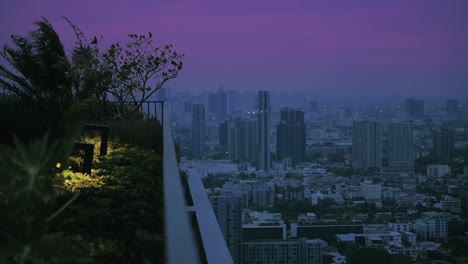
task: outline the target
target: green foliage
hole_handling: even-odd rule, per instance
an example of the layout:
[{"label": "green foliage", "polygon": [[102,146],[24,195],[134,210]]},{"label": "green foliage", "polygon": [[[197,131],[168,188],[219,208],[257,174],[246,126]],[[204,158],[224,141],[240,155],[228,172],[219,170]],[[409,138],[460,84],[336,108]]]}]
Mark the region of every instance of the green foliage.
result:
[{"label": "green foliage", "polygon": [[377,263],[386,264],[384,263],[390,264],[391,262],[391,255],[386,251],[382,249],[372,248],[361,248],[355,251],[354,251],[350,259],[349,263],[352,264],[365,264],[367,263],[372,264]]},{"label": "green foliage", "polygon": [[76,253],[69,245],[68,240],[59,233],[50,233],[48,229],[51,220],[64,210],[69,201],[62,203],[57,211],[48,213],[48,209],[54,197],[54,176],[61,171],[62,166],[66,166],[66,159],[71,150],[71,146],[49,141],[47,136],[29,143],[15,142],[15,147],[0,146],[0,216],[0,224],[1,228],[0,237],[0,262],[14,263],[37,262],[60,263]]},{"label": "green foliage", "polygon": [[149,149],[157,150],[162,154],[162,127],[159,122],[155,119],[147,119],[143,120],[120,120],[116,122],[109,124],[110,128],[110,137],[115,140],[122,143]]},{"label": "green foliage", "polygon": [[[113,84],[107,91],[118,101],[120,113],[121,117],[126,118],[139,110],[143,101],[148,100],[155,92],[163,87],[166,82],[177,77],[183,66],[182,58],[185,56],[176,52],[171,45],[164,45],[159,47],[154,44],[153,37],[151,33],[147,35],[140,35],[132,34],[128,35],[130,39],[126,45],[121,45],[117,43],[112,44],[100,57],[105,67],[113,74],[112,78]],[[130,109],[128,107],[128,101],[133,103]]]},{"label": "green foliage", "polygon": [[106,177],[104,176],[96,177],[92,177],[88,174],[78,172],[74,172],[70,170],[64,170],[59,176],[64,183],[64,188],[69,191],[73,192],[77,191],[82,188],[95,188],[99,189],[103,187],[105,183],[104,182]]},{"label": "green foliage", "polygon": [[48,131],[56,132],[51,137],[56,138],[58,133],[55,129],[57,125],[57,121],[54,114],[47,115],[42,111],[43,107],[36,103],[29,103],[22,99],[16,96],[0,96],[0,122],[1,126],[0,133],[0,143],[13,146],[14,142],[13,134],[21,140],[35,140],[43,136]]},{"label": "green foliage", "polygon": [[[70,179],[65,188],[70,191],[79,191],[80,195],[65,211],[54,220],[54,231],[63,233],[68,237],[74,238],[74,246],[87,249],[97,263],[142,263],[149,262],[163,263],[163,210],[161,168],[161,156],[152,150],[124,146],[113,150],[107,157],[100,159],[92,176],[77,174],[63,174]],[[56,208],[74,194],[68,191],[61,194],[56,201]]]},{"label": "green foliage", "polygon": [[[364,248],[352,246],[351,248],[347,247],[344,248],[345,251],[350,264],[380,263],[385,264],[408,264],[413,263],[412,259],[408,256],[400,254],[391,254],[386,251],[387,250],[375,248]],[[340,247],[344,247],[341,244]]]},{"label": "green foliage", "polygon": [[[117,43],[101,54],[96,37],[89,45],[80,30],[68,20],[77,37],[77,47],[73,48],[71,59],[67,58],[61,41],[49,22],[44,19],[35,23],[38,28],[26,36],[12,36],[13,46],[6,45],[0,53],[4,60],[0,67],[0,86],[9,94],[0,98],[1,124],[1,138],[10,145],[15,143],[11,135],[15,133],[22,139],[38,139],[48,131],[54,131],[53,138],[64,138],[80,132],[77,127],[87,122],[110,122],[111,139],[116,143],[109,144],[114,148],[105,158],[95,157],[92,176],[67,170],[71,146],[49,141],[47,137],[26,144],[17,142],[15,147],[0,146],[0,263],[55,263],[93,261],[100,263],[162,263],[164,259],[162,183],[161,174],[162,130],[157,120],[143,120],[143,115],[139,111],[141,104],[171,79],[176,78],[183,67],[182,60],[183,56],[174,51],[171,45],[159,47],[154,46],[151,33],[147,36],[129,35],[131,41],[123,47]],[[112,93],[119,103],[110,103],[107,98],[108,93]]]},{"label": "green foliage", "polygon": [[7,63],[7,65],[0,65],[0,85],[9,91],[19,96],[29,102],[38,102],[42,104],[44,109],[51,111],[63,111],[68,107],[72,100],[71,84],[67,75],[70,69],[70,64],[66,56],[64,47],[58,35],[50,23],[44,18],[34,24],[38,27],[27,36],[11,35],[13,46],[5,45],[0,53],[0,55]]},{"label": "green foliage", "polygon": [[70,106],[63,114],[61,122],[64,127],[74,127],[81,126],[86,123],[104,123],[107,119],[107,113],[104,112],[101,106],[97,100],[91,99],[87,99],[75,103]]}]

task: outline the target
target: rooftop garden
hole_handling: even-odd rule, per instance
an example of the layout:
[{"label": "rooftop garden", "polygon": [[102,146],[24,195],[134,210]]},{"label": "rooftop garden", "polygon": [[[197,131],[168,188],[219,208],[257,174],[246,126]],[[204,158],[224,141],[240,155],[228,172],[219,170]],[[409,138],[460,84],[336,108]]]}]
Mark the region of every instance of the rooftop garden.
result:
[{"label": "rooftop garden", "polygon": [[[162,126],[156,118],[140,111],[142,104],[168,81],[177,77],[183,66],[182,57],[170,45],[156,46],[151,33],[144,35],[131,34],[124,43],[114,43],[103,49],[100,39],[93,38],[90,42],[76,25],[64,18],[76,36],[76,45],[68,54],[53,27],[45,18],[36,22],[34,31],[25,36],[12,35],[12,45],[5,45],[0,53],[0,125],[0,263],[164,263],[162,176]],[[106,127],[109,131],[107,155],[99,155],[101,143],[99,132],[83,130],[84,125],[91,123]],[[91,172],[83,171],[86,153],[76,147],[76,142],[95,145]]]}]

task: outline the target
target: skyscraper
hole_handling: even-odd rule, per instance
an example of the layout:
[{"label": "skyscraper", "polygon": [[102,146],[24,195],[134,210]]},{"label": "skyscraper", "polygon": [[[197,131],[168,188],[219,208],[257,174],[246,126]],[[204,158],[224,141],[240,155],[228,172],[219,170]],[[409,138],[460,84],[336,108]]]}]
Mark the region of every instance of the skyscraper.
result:
[{"label": "skyscraper", "polygon": [[218,104],[216,113],[219,119],[222,119],[226,117],[227,113],[228,103],[227,99],[227,95],[225,91],[223,90],[223,86],[220,86],[220,88],[217,93]]},{"label": "skyscraper", "polygon": [[219,124],[219,146],[225,147],[228,148],[229,136],[229,120],[225,120],[225,121]]},{"label": "skyscraper", "polygon": [[281,111],[281,118],[280,122],[277,126],[277,156],[280,161],[284,158],[292,158],[293,165],[296,165],[304,160],[305,156],[306,140],[306,129],[304,121],[304,111],[298,110],[290,110],[286,108]]},{"label": "skyscraper", "polygon": [[257,162],[257,170],[263,170],[268,171],[270,168],[270,146],[269,142],[270,108],[270,91],[259,91],[258,98],[258,127],[257,125],[258,132],[257,149],[258,147]]},{"label": "skyscraper", "polygon": [[208,94],[208,112],[215,114],[218,119],[222,119],[226,117],[228,108],[228,101],[226,92],[223,90],[223,86],[220,86],[220,88],[217,93],[213,94]]},{"label": "skyscraper", "polygon": [[453,161],[454,141],[454,132],[450,130],[444,129],[446,130],[433,131],[433,147],[434,145],[433,153],[434,157],[437,162],[444,163],[450,163]]},{"label": "skyscraper", "polygon": [[236,196],[211,196],[209,198],[220,227],[225,239],[227,245],[231,254],[234,263],[242,263],[242,215],[241,198]]},{"label": "skyscraper", "polygon": [[455,99],[448,99],[446,102],[446,113],[450,115],[453,115],[458,114],[458,107],[459,109],[458,101]]},{"label": "skyscraper", "polygon": [[382,165],[382,147],[381,124],[375,121],[354,121],[353,124],[352,147],[352,151],[353,167],[362,169],[363,168],[380,168]]},{"label": "skyscraper", "polygon": [[406,117],[409,118],[420,118],[424,116],[424,102],[423,100],[419,100],[412,98],[408,98],[405,102],[405,109]]},{"label": "skyscraper", "polygon": [[413,127],[411,123],[395,123],[389,125],[389,141],[387,153],[388,161],[388,166],[395,167],[414,167],[413,135]]},{"label": "skyscraper", "polygon": [[217,94],[213,93],[214,94],[208,94],[208,112],[216,114],[217,113],[218,103],[218,98]]},{"label": "skyscraper", "polygon": [[256,162],[256,152],[257,130],[257,125],[255,121],[245,120],[239,118],[235,118],[232,122],[232,126],[229,131],[229,156],[232,161],[237,162],[241,162],[245,161],[250,162]]},{"label": "skyscraper", "polygon": [[203,156],[205,147],[205,108],[203,104],[193,104],[192,107],[192,158],[200,158]]}]

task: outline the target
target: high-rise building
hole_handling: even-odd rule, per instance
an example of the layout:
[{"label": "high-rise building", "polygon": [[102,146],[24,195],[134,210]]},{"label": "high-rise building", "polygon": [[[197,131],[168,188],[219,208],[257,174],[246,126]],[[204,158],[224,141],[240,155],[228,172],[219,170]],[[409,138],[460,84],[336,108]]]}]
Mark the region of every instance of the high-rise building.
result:
[{"label": "high-rise building", "polygon": [[446,113],[450,115],[454,115],[458,114],[459,106],[458,101],[455,99],[448,99],[446,102]]},{"label": "high-rise building", "polygon": [[284,158],[291,158],[294,166],[301,162],[305,160],[306,144],[306,127],[304,121],[304,111],[298,110],[290,110],[286,108],[281,111],[281,118],[280,122],[277,126],[277,156],[280,161]]},{"label": "high-rise building", "polygon": [[382,165],[382,131],[381,124],[375,121],[353,121],[352,147],[352,151],[353,167],[362,169],[363,168],[380,168]]},{"label": "high-rise building", "polygon": [[229,156],[232,161],[237,162],[255,162],[256,158],[257,126],[257,122],[248,120],[243,120],[239,118],[235,118],[231,123],[233,124],[229,130]]},{"label": "high-rise building", "polygon": [[405,102],[405,109],[406,117],[409,118],[420,118],[424,116],[424,102],[423,100],[419,100],[412,98],[408,98]]},{"label": "high-rise building", "polygon": [[187,101],[185,102],[184,103],[184,112],[189,113],[191,113],[192,109],[192,101]]},{"label": "high-rise building", "polygon": [[395,167],[414,167],[413,135],[413,127],[411,123],[394,123],[389,125],[388,149],[387,150],[388,166]]},{"label": "high-rise building", "polygon": [[262,170],[266,171],[270,170],[270,145],[269,141],[270,135],[269,136],[270,128],[269,130],[270,120],[270,91],[259,91],[258,98],[258,124],[257,128],[258,130],[258,136],[257,145],[258,149],[257,160],[257,170]]},{"label": "high-rise building", "polygon": [[208,95],[208,112],[211,113],[215,114],[218,119],[222,119],[226,117],[227,115],[228,105],[228,101],[226,92],[223,90],[223,86],[220,86],[220,88],[217,93],[209,94]]},{"label": "high-rise building", "polygon": [[216,114],[217,113],[218,103],[218,98],[217,94],[213,94],[215,93],[211,94],[208,94],[208,112]]},{"label": "high-rise building", "polygon": [[241,198],[236,196],[210,196],[209,198],[220,227],[225,239],[227,245],[231,254],[234,263],[242,263],[242,215]]},{"label": "high-rise building", "polygon": [[205,130],[206,123],[205,120],[205,108],[203,104],[193,104],[192,107],[192,158],[199,158],[203,157],[205,146],[205,137],[206,139]]},{"label": "high-rise building", "polygon": [[444,129],[446,130],[433,131],[433,147],[434,145],[433,153],[434,157],[437,162],[444,163],[450,163],[453,161],[454,141],[454,132],[451,130]]},{"label": "high-rise building", "polygon": [[228,148],[229,136],[229,122],[230,121],[226,120],[225,121],[219,124],[219,146],[221,146],[227,148]]},{"label": "high-rise building", "polygon": [[228,112],[228,114],[232,114],[235,111],[238,97],[239,92],[237,91],[227,91],[228,103],[228,108],[227,106]]},{"label": "high-rise building", "polygon": [[227,99],[227,95],[222,86],[220,86],[220,88],[217,93],[218,104],[216,113],[218,118],[221,119],[225,118],[227,115],[228,103]]}]

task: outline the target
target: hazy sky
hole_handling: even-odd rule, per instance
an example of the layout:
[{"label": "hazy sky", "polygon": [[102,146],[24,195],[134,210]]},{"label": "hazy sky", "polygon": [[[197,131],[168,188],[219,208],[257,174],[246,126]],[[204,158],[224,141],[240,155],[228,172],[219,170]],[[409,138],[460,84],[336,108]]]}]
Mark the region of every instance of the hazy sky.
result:
[{"label": "hazy sky", "polygon": [[206,1],[152,0],[119,1],[87,0],[72,1],[62,0],[45,1],[31,0],[2,0],[0,4],[0,44],[8,43],[10,33],[25,34],[34,28],[32,22],[44,16],[54,25],[68,48],[73,47],[74,37],[69,27],[61,17],[66,16],[82,29],[87,36],[102,35],[105,41],[117,41],[125,38],[126,34],[152,32],[160,44],[172,43],[176,50],[186,54],[185,67],[180,78],[170,83],[171,87],[178,89],[215,90],[222,83],[226,89],[304,91],[311,95],[358,96],[362,94],[369,96],[433,96],[468,97],[468,0],[315,0],[237,0],[233,1],[211,0]]}]

